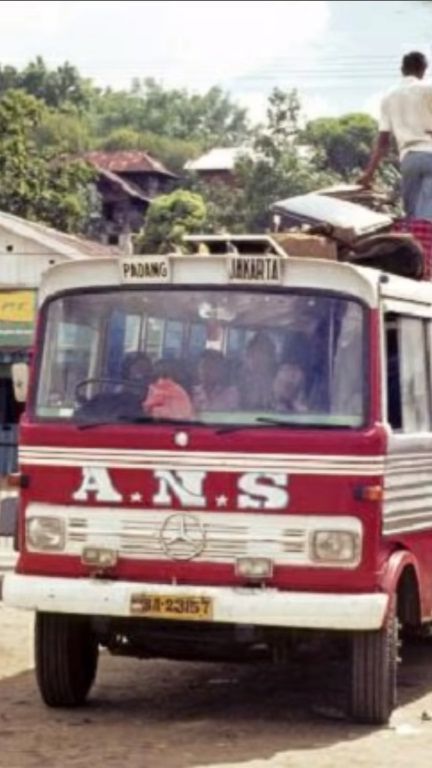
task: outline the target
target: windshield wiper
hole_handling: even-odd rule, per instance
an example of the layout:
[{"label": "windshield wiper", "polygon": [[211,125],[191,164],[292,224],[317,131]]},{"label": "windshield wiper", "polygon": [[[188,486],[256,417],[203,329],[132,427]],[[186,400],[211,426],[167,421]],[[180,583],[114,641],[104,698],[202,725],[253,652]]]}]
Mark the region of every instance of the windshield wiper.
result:
[{"label": "windshield wiper", "polygon": [[178,419],[170,418],[154,418],[143,415],[131,420],[134,423],[144,423],[149,421],[156,424],[163,424],[178,425],[183,427],[190,426],[200,426],[214,430],[215,434],[224,434],[235,431],[249,428],[254,426],[254,424],[237,425],[233,424],[220,425],[213,423],[209,423],[197,420]]},{"label": "windshield wiper", "polygon": [[76,421],[74,422],[78,429],[82,430],[105,426],[111,426],[120,423],[125,423],[124,420],[110,420],[105,420],[83,421]]},{"label": "windshield wiper", "polygon": [[257,423],[279,426],[296,427],[300,429],[314,429],[318,430],[323,429],[353,429],[353,426],[348,424],[342,425],[343,424],[320,423],[307,423],[300,421],[293,421],[269,417],[258,417],[256,420]]},{"label": "windshield wiper", "polygon": [[255,422],[246,424],[230,424],[222,425],[216,428],[215,429],[216,434],[225,434],[246,429],[253,428],[256,424],[256,420]]},{"label": "windshield wiper", "polygon": [[135,417],[124,419],[129,423],[135,424],[144,423],[149,423],[167,425],[176,425],[184,427],[187,426],[208,426],[204,422],[197,420],[169,418],[167,417],[155,417],[143,414]]},{"label": "windshield wiper", "polygon": [[281,426],[304,426],[296,421],[290,421],[286,419],[279,419],[275,417],[257,417],[256,423],[272,425]]},{"label": "windshield wiper", "polygon": [[254,420],[256,421],[246,424],[236,424],[220,426],[216,431],[217,434],[225,434],[246,429],[255,428],[260,425],[289,426],[304,426],[297,423],[299,422],[289,422],[285,420],[280,420],[275,418],[259,417]]},{"label": "windshield wiper", "polygon": [[125,415],[121,415],[111,419],[107,419],[83,421],[76,421],[77,428],[81,430],[104,426],[111,426],[119,424],[142,424],[146,423],[168,425],[172,425],[184,427],[189,426],[206,426],[203,421],[169,418],[159,418],[144,414],[141,415],[129,417]]}]

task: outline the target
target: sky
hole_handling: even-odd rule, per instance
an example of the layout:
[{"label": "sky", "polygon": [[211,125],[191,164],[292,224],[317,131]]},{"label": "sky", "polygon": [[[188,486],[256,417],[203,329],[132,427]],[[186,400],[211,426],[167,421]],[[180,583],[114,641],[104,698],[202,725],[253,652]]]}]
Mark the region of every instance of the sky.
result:
[{"label": "sky", "polygon": [[133,77],[153,77],[167,86],[177,86],[202,91],[219,84],[250,109],[253,119],[262,118],[267,97],[275,85],[285,88],[298,87],[307,116],[366,110],[376,113],[380,95],[397,79],[400,56],[413,47],[431,54],[432,5],[411,0],[294,0],[203,0],[199,2],[188,0],[19,0],[0,0],[0,13],[2,36],[0,63],[21,66],[41,54],[48,64],[57,65],[67,60],[98,84],[117,88],[128,87]]}]

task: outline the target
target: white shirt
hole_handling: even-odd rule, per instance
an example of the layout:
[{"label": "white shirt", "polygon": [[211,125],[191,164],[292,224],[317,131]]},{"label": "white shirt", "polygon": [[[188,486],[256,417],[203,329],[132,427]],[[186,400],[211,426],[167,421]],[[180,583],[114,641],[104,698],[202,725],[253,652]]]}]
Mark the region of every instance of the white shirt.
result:
[{"label": "white shirt", "polygon": [[419,151],[432,152],[432,85],[413,76],[405,76],[400,84],[389,92],[384,98],[381,105],[381,115],[379,125],[380,131],[392,133],[395,137],[401,160],[408,151]]}]

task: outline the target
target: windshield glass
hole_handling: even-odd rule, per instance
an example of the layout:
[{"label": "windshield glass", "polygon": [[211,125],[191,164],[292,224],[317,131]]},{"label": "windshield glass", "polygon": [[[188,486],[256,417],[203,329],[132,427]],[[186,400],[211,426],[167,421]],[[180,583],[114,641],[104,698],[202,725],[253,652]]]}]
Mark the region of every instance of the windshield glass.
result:
[{"label": "windshield glass", "polygon": [[44,345],[36,395],[36,416],[43,419],[73,420],[80,423],[130,421],[177,420],[213,424],[244,425],[287,424],[358,427],[365,421],[364,312],[359,302],[319,293],[233,290],[128,290],[72,294],[51,301],[47,308]]}]

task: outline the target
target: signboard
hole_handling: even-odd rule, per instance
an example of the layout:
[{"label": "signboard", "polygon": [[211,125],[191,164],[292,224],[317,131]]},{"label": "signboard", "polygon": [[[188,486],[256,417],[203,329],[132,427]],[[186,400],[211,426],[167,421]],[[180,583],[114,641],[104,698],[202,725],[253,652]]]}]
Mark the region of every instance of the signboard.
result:
[{"label": "signboard", "polygon": [[121,281],[124,283],[133,283],[137,284],[148,283],[162,283],[169,282],[171,276],[169,259],[164,256],[143,256],[141,257],[133,257],[125,258],[120,260],[120,269]]},{"label": "signboard", "polygon": [[282,274],[282,259],[278,256],[249,256],[237,255],[231,257],[228,262],[229,278],[231,282],[264,283],[277,284],[281,282]]},{"label": "signboard", "polygon": [[13,290],[9,291],[0,291],[0,349],[6,347],[29,347],[32,342],[37,302],[36,291],[26,290],[22,291]]}]

